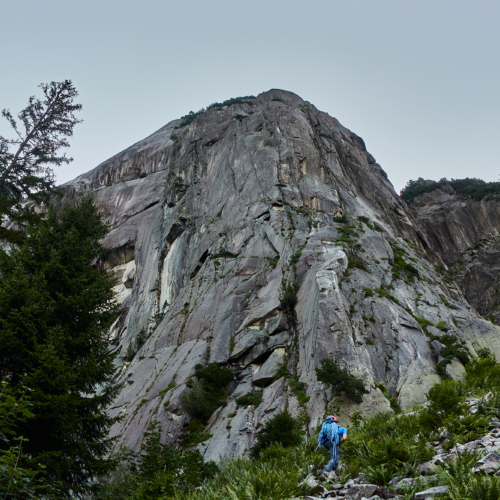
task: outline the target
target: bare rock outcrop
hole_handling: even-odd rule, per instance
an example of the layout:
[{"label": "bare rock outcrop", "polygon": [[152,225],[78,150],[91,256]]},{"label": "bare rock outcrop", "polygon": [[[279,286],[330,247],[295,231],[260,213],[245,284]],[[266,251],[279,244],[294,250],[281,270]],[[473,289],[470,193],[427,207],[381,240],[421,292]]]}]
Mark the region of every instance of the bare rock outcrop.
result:
[{"label": "bare rock outcrop", "polygon": [[496,324],[500,324],[500,202],[497,196],[488,196],[478,199],[465,195],[456,193],[452,186],[444,184],[440,188],[417,197],[411,202],[410,207],[429,239],[430,244],[444,262],[450,277],[456,281],[469,303],[482,315]]},{"label": "bare rock outcrop", "polygon": [[[104,242],[111,251],[103,264],[118,273],[122,282],[117,288],[123,311],[111,332],[119,352],[123,388],[110,413],[124,417],[112,430],[125,444],[137,448],[150,421],[160,421],[165,439],[178,440],[189,420],[181,404],[181,396],[197,363],[217,362],[232,369],[235,374],[227,404],[214,412],[206,428],[211,437],[200,446],[208,460],[247,453],[260,426],[283,409],[307,418],[310,433],[317,427],[331,402],[341,402],[341,419],[357,406],[316,380],[315,370],[326,356],[337,360],[340,366],[364,381],[369,392],[359,407],[366,415],[390,409],[389,401],[375,384],[382,384],[405,408],[422,401],[427,390],[440,379],[436,367],[438,356],[425,329],[436,325],[457,337],[457,342],[472,353],[487,346],[500,355],[499,328],[478,316],[458,290],[435,271],[430,241],[359,137],[342,126],[338,121],[289,91],[271,90],[248,102],[206,110],[184,127],[179,119],[66,185],[66,200],[92,191],[112,229]],[[309,401],[301,404],[279,369],[282,365],[304,385]],[[262,404],[239,407],[235,400],[246,393],[262,389]]]}]

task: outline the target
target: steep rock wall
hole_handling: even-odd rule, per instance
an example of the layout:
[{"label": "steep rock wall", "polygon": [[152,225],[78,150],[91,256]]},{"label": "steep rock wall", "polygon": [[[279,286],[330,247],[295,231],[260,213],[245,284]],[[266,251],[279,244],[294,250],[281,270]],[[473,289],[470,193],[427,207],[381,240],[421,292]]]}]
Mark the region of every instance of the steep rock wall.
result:
[{"label": "steep rock wall", "polygon": [[500,201],[495,197],[487,197],[477,200],[470,197],[457,194],[451,186],[445,185],[441,188],[420,196],[413,200],[410,207],[429,238],[431,244],[449,269],[449,274],[457,282],[470,304],[482,315],[490,319],[496,324],[500,324]]},{"label": "steep rock wall", "polygon": [[[112,330],[122,364],[120,379],[124,386],[110,413],[124,417],[112,430],[125,444],[137,448],[149,422],[159,421],[165,439],[178,440],[189,419],[181,405],[181,395],[197,363],[218,362],[235,371],[228,403],[213,414],[206,429],[213,436],[200,446],[207,460],[247,453],[261,424],[285,407],[294,415],[307,416],[309,432],[316,428],[331,402],[341,402],[340,415],[348,415],[355,405],[343,397],[334,397],[331,390],[316,380],[315,369],[325,357],[335,358],[342,367],[363,380],[369,391],[359,408],[367,414],[390,409],[389,402],[375,384],[384,384],[404,408],[422,400],[429,387],[439,380],[435,365],[439,358],[416,318],[425,318],[433,324],[443,323],[472,352],[487,345],[500,355],[499,329],[476,315],[455,287],[444,282],[431,261],[435,258],[427,238],[375,159],[367,152],[363,140],[295,94],[276,89],[262,94],[250,104],[238,104],[201,113],[190,125],[181,128],[179,119],[65,186],[67,199],[92,191],[112,229],[104,242],[111,251],[103,265],[117,272],[122,282],[117,288],[123,311]],[[302,406],[284,378],[276,375],[283,363],[305,385],[309,401]],[[264,389],[260,406],[237,407],[235,399],[258,388]],[[297,285],[297,301],[292,313],[280,306],[285,288]],[[459,378],[464,369],[456,359],[447,369]],[[146,334],[148,338],[132,359],[135,343]],[[428,325],[427,330],[438,336],[444,331]]]}]

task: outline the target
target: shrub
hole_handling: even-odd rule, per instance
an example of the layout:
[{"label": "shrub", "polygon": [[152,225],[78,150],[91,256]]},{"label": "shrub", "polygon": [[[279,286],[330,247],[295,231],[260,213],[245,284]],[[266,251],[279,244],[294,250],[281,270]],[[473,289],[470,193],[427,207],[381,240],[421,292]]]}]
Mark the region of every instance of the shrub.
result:
[{"label": "shrub", "polygon": [[500,391],[500,364],[497,363],[494,358],[488,357],[473,359],[466,367],[466,384],[473,389],[477,389],[485,392],[490,391]]},{"label": "shrub", "polygon": [[368,272],[368,268],[366,262],[361,258],[357,255],[354,254],[348,257],[348,268],[356,268]]},{"label": "shrub", "polygon": [[270,419],[265,425],[260,433],[258,434],[256,443],[253,447],[251,453],[251,457],[258,457],[265,449],[270,447],[274,443],[279,443],[285,448],[299,445],[302,439],[298,422],[285,411],[283,411]]},{"label": "shrub", "polygon": [[291,260],[291,264],[296,264],[299,260],[302,254],[302,248],[292,255]]},{"label": "shrub", "polygon": [[[301,497],[312,492],[306,485],[298,486],[304,478],[304,465],[308,463],[314,470],[324,465],[327,460],[324,454],[315,452],[316,442],[311,440],[294,447],[284,447],[278,443],[271,444],[268,448],[264,449],[258,459],[246,459],[240,458],[222,461],[218,472],[210,479],[203,484],[203,488],[188,495],[187,500],[219,500],[223,499],[240,500],[246,499],[279,500]],[[187,498],[179,495],[176,500]]]},{"label": "shrub", "polygon": [[358,425],[349,433],[349,437],[343,445],[342,460],[346,465],[348,476],[355,477],[361,471],[368,470],[373,480],[380,485],[387,484],[387,480],[397,475],[412,475],[411,471],[415,470],[419,464],[428,460],[434,455],[434,451],[426,446],[431,431],[420,424],[416,414],[396,416],[389,413],[380,413],[365,420],[362,426]]},{"label": "shrub", "polygon": [[373,294],[373,290],[370,288],[364,288],[364,291],[365,297],[371,297],[375,294]]},{"label": "shrub", "polygon": [[238,114],[234,116],[233,115],[233,119],[234,119],[240,122],[245,118],[249,116],[245,115]]},{"label": "shrub", "polygon": [[247,406],[251,405],[254,406],[258,406],[261,404],[262,400],[263,393],[261,389],[251,393],[248,393],[241,397],[236,399],[236,402],[238,406]]},{"label": "shrub", "polygon": [[414,317],[419,324],[423,331],[427,334],[427,326],[433,326],[433,323],[430,321],[424,318],[419,318],[421,317],[414,316]]},{"label": "shrub", "polygon": [[254,96],[242,96],[244,97],[239,97],[233,98],[226,100],[221,103],[216,102],[211,104],[212,105],[207,106],[207,110],[213,108],[221,108],[226,106],[230,106],[236,104],[244,104],[255,105],[252,101],[256,99],[256,97]]},{"label": "shrub", "polygon": [[221,367],[216,363],[211,363],[206,366],[199,364],[195,365],[195,381],[191,381],[187,384],[188,390],[184,391],[181,397],[182,404],[184,408],[193,418],[197,419],[204,424],[218,407],[225,404],[227,387],[234,375],[230,369]]},{"label": "shrub", "polygon": [[183,451],[169,443],[161,444],[161,428],[158,423],[145,433],[145,438],[138,454],[124,448],[114,459],[121,464],[114,473],[101,482],[93,498],[95,500],[109,500],[128,499],[147,500],[155,498],[171,498],[175,495],[184,496],[217,473],[219,467],[213,462],[204,463],[201,453],[197,450],[189,450]]},{"label": "shrub", "polygon": [[288,385],[293,394],[297,397],[300,406],[306,405],[310,398],[306,393],[306,389],[307,387],[305,383],[299,381],[296,375],[289,381]]},{"label": "shrub", "polygon": [[286,358],[281,365],[279,367],[274,377],[274,380],[277,380],[283,377],[288,378],[290,378],[292,375],[288,369],[287,366],[288,362]]},{"label": "shrub", "polygon": [[437,328],[445,332],[448,331],[447,324],[447,322],[443,320],[441,320],[436,324],[436,328]]},{"label": "shrub", "polygon": [[395,413],[399,413],[401,412],[401,408],[399,403],[397,399],[391,394],[383,384],[375,384],[376,388],[380,389],[389,402],[391,407]]},{"label": "shrub", "polygon": [[284,100],[283,99],[278,97],[275,97],[270,100],[273,101],[284,102]]},{"label": "shrub", "polygon": [[297,302],[297,292],[300,286],[296,283],[294,283],[285,287],[282,296],[280,304],[282,308],[289,311],[293,311],[294,308]]},{"label": "shrub", "polygon": [[186,428],[187,434],[183,436],[182,441],[183,445],[189,447],[195,446],[209,439],[212,435],[205,431],[205,426],[198,419],[192,419]]},{"label": "shrub", "polygon": [[451,380],[446,380],[433,386],[427,394],[429,405],[420,412],[419,417],[419,421],[430,429],[436,429],[442,426],[452,414],[454,418],[463,414],[465,409],[464,404],[465,397],[462,386],[456,382]]},{"label": "shrub", "polygon": [[146,172],[142,172],[139,176],[139,178],[144,178],[148,175],[147,174]]},{"label": "shrub", "polygon": [[468,452],[470,453],[457,454],[453,461],[441,463],[437,468],[436,472],[443,483],[448,486],[447,497],[453,500],[498,500],[500,497],[500,478],[475,474],[471,471],[475,463],[479,458],[477,454]]},{"label": "shrub", "polygon": [[335,393],[339,395],[344,392],[347,397],[358,404],[362,402],[363,395],[368,393],[363,382],[350,374],[339,366],[336,361],[328,358],[321,360],[321,367],[316,369],[317,380],[324,383],[331,385]]},{"label": "shrub", "polygon": [[212,259],[221,258],[235,258],[238,256],[237,255],[225,249],[224,249],[211,256]]},{"label": "shrub", "polygon": [[417,197],[425,193],[433,191],[447,185],[452,187],[455,192],[459,195],[470,197],[475,200],[479,200],[487,196],[491,196],[500,194],[500,182],[486,182],[482,180],[473,178],[459,179],[454,179],[450,180],[443,178],[438,181],[430,181],[420,178],[416,181],[410,180],[399,194],[406,202],[411,203]]},{"label": "shrub", "polygon": [[388,299],[396,303],[396,304],[400,304],[399,303],[398,299],[393,296],[386,291],[385,289],[381,288],[377,288],[373,290],[381,297],[387,298]]},{"label": "shrub", "polygon": [[204,110],[203,109],[195,113],[196,112],[191,111],[188,115],[183,116],[181,119],[182,120],[179,126],[175,127],[176,128],[181,128],[186,126],[192,123],[198,116],[204,112]]},{"label": "shrub", "polygon": [[343,216],[333,217],[333,221],[336,223],[344,223],[344,224],[348,223],[348,220],[346,215],[345,214],[341,215]]},{"label": "shrub", "polygon": [[408,281],[413,282],[415,277],[419,277],[419,271],[412,265],[406,262],[402,257],[407,254],[403,249],[398,247],[392,246],[394,258],[393,265],[393,271],[394,275],[398,278],[400,277],[400,273],[403,272],[405,276]]},{"label": "shrub", "polygon": [[439,294],[439,296],[441,300],[445,305],[445,306],[450,307],[450,304],[445,295],[441,294]]}]

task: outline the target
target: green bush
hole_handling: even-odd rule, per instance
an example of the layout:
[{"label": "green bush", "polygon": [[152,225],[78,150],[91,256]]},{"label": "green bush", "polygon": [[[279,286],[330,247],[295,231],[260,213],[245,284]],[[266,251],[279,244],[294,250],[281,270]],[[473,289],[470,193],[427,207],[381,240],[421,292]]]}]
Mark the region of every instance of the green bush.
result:
[{"label": "green bush", "polygon": [[251,405],[254,406],[258,406],[261,404],[262,400],[263,393],[261,389],[251,393],[248,393],[241,397],[236,399],[236,402],[238,406],[247,406]]},{"label": "green bush", "polygon": [[443,320],[441,320],[436,324],[436,328],[437,328],[445,332],[448,331],[447,324],[447,322]]},{"label": "green bush", "polygon": [[466,367],[466,382],[468,387],[484,392],[500,390],[500,364],[498,364],[494,358],[488,357],[473,359]]},{"label": "green bush", "polygon": [[394,258],[393,265],[393,272],[396,278],[400,278],[400,272],[404,273],[405,276],[408,281],[413,282],[415,277],[419,277],[419,271],[412,265],[406,262],[402,257],[408,254],[401,248],[394,246],[392,246]]},{"label": "green bush", "polygon": [[318,382],[319,381],[331,385],[335,393],[339,395],[344,392],[347,397],[358,404],[362,402],[363,395],[368,393],[363,382],[350,374],[339,366],[336,361],[328,358],[321,360],[321,367],[315,369]]},{"label": "green bush", "polygon": [[401,412],[401,408],[399,403],[397,399],[391,394],[383,384],[375,384],[375,387],[381,390],[381,391],[389,402],[392,409],[395,413],[399,413]]},{"label": "green bush", "polygon": [[442,426],[450,415],[457,417],[464,414],[465,409],[464,405],[465,395],[463,392],[463,386],[457,382],[450,380],[442,380],[444,381],[433,386],[429,391],[427,395],[429,405],[420,412],[419,416],[420,422],[432,429],[436,429]]},{"label": "green bush", "polygon": [[217,363],[211,363],[206,366],[199,364],[195,365],[195,379],[186,384],[189,388],[182,394],[181,399],[183,407],[194,419],[198,419],[202,424],[206,423],[214,411],[220,406],[225,404],[227,393],[227,386],[234,376],[233,372],[229,369],[220,367]]},{"label": "green bush", "polygon": [[492,196],[500,194],[500,182],[486,182],[482,180],[473,178],[459,179],[454,179],[450,180],[443,178],[438,181],[424,181],[421,177],[416,181],[410,180],[399,194],[406,202],[411,203],[417,197],[425,193],[433,191],[447,185],[452,187],[457,194],[470,197],[475,200],[479,200],[487,196]]},{"label": "green bush", "polygon": [[411,476],[420,464],[428,460],[434,455],[434,451],[426,446],[431,430],[421,425],[417,415],[409,415],[395,416],[389,413],[380,413],[364,421],[363,425],[350,430],[348,440],[343,444],[342,461],[346,465],[348,476],[355,477],[360,472],[368,469],[374,481],[380,486],[384,486],[388,480],[397,475]]},{"label": "green bush", "polygon": [[181,120],[182,120],[179,126],[175,127],[176,129],[184,127],[190,125],[198,116],[204,112],[204,110],[203,109],[195,113],[195,112],[192,111],[188,114],[182,117]]},{"label": "green bush", "polygon": [[498,500],[500,497],[500,478],[479,474],[473,474],[472,469],[479,457],[474,453],[464,453],[463,455],[457,454],[454,460],[440,464],[437,468],[437,474],[441,480],[448,488],[445,498],[451,500]]},{"label": "green bush", "polygon": [[200,421],[196,419],[192,419],[186,428],[187,434],[183,436],[182,441],[183,445],[187,447],[195,446],[209,439],[212,435],[205,431],[205,426]]},{"label": "green bush", "polygon": [[315,452],[316,441],[310,440],[293,447],[284,447],[278,443],[272,444],[261,452],[258,459],[245,459],[239,458],[222,462],[218,473],[212,478],[203,484],[203,488],[198,491],[194,491],[185,497],[177,496],[174,500],[259,500],[280,500],[297,497],[313,492],[306,486],[298,487],[305,476],[305,464],[309,465],[314,469],[324,466],[327,461],[324,454]]},{"label": "green bush", "polygon": [[259,457],[263,451],[274,443],[278,443],[285,448],[299,445],[302,440],[299,423],[284,410],[270,419],[264,426],[261,432],[258,434],[256,442],[252,449],[251,454],[252,457]]},{"label": "green bush", "polygon": [[396,304],[400,304],[398,299],[393,296],[386,291],[385,289],[381,288],[377,288],[373,290],[381,297],[387,298],[388,299],[396,303]]},{"label": "green bush", "polygon": [[302,248],[292,255],[291,260],[290,259],[291,264],[296,264],[299,260],[302,254]]},{"label": "green bush", "polygon": [[419,324],[422,329],[426,334],[427,332],[427,326],[434,326],[432,322],[424,318],[419,318],[421,317],[414,316],[414,317]]},{"label": "green bush", "polygon": [[284,288],[280,303],[282,308],[289,311],[293,311],[294,308],[297,302],[297,292],[300,286],[296,283],[289,285]]},{"label": "green bush", "polygon": [[214,462],[205,463],[201,454],[198,450],[182,450],[169,443],[162,444],[159,424],[147,431],[140,452],[136,454],[130,450],[124,449],[114,458],[120,464],[114,473],[101,481],[92,499],[97,500],[118,500],[122,499],[149,500],[164,498],[182,497],[216,474],[219,469]]},{"label": "green bush", "polygon": [[341,223],[346,224],[348,223],[348,219],[346,215],[345,214],[341,215],[343,216],[333,217],[333,221],[336,223]]},{"label": "green bush", "polygon": [[256,99],[256,97],[254,96],[241,96],[243,97],[238,97],[229,99],[224,101],[221,103],[216,102],[211,104],[212,105],[207,106],[207,110],[213,108],[221,108],[226,106],[230,106],[236,104],[244,104],[255,105],[252,101]]},{"label": "green bush", "polygon": [[305,383],[299,381],[296,375],[294,375],[288,384],[292,392],[297,398],[300,406],[305,405],[311,399],[307,396],[306,391],[307,387]]},{"label": "green bush", "polygon": [[223,258],[235,258],[238,256],[237,255],[225,249],[224,249],[211,256],[212,259]]}]

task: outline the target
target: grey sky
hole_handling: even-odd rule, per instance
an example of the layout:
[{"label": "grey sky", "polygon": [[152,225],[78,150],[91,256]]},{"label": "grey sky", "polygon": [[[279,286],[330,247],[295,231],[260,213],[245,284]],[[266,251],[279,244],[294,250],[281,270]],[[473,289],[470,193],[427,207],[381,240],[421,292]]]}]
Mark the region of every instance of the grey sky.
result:
[{"label": "grey sky", "polygon": [[[500,2],[496,0],[465,1],[343,0],[252,0],[131,1],[85,0],[1,0],[0,44],[2,49],[0,88],[0,108],[7,107],[16,112],[25,106],[29,96],[38,92],[38,83],[71,78],[79,91],[84,123],[76,127],[69,154],[75,158],[74,163],[56,170],[59,182],[66,182],[141,139],[173,119],[217,101],[279,88],[295,92],[362,137],[399,192],[409,178],[478,177],[491,181],[499,179],[500,90]],[[1,123],[0,134],[7,135],[9,130]]]}]

